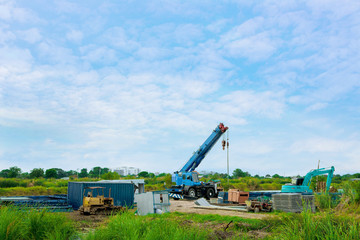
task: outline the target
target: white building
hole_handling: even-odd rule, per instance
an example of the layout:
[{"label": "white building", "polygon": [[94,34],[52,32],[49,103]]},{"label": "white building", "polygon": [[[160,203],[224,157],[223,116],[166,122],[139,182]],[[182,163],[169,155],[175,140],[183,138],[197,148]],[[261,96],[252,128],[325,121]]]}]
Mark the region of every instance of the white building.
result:
[{"label": "white building", "polygon": [[121,176],[134,175],[138,175],[140,173],[140,169],[138,168],[124,166],[119,168],[118,168],[113,171],[117,173]]}]

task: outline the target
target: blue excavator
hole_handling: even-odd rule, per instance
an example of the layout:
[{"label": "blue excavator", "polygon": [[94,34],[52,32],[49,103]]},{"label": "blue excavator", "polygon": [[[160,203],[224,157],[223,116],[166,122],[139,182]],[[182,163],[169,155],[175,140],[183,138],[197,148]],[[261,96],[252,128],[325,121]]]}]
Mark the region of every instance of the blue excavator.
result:
[{"label": "blue excavator", "polygon": [[[208,182],[206,183],[199,181],[198,173],[195,170],[222,135],[227,131],[228,127],[225,127],[223,123],[220,123],[216,128],[200,147],[192,156],[180,170],[176,172],[172,175],[172,181],[177,185],[173,185],[169,190],[169,196],[177,200],[185,198],[198,198],[202,197],[211,198],[217,196],[217,186],[218,182]],[[226,144],[224,139],[222,144],[224,149]]]},{"label": "blue excavator", "polygon": [[291,184],[287,184],[282,186],[281,192],[286,193],[297,193],[312,194],[313,192],[310,188],[309,186],[311,182],[312,177],[316,177],[315,176],[327,174],[326,189],[327,193],[329,191],[333,176],[335,169],[332,165],[330,168],[325,168],[315,169],[308,172],[304,178],[296,178],[292,179],[292,183]]}]

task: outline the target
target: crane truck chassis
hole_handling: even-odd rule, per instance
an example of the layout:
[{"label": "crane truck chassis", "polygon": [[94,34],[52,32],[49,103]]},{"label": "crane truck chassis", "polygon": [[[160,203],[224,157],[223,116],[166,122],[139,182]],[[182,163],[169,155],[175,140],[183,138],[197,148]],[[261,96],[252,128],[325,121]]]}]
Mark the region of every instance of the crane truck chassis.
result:
[{"label": "crane truck chassis", "polygon": [[218,193],[217,188],[218,182],[200,182],[199,179],[198,174],[195,170],[199,165],[221,136],[221,135],[227,131],[228,127],[225,127],[221,122],[217,127],[212,133],[179,171],[175,172],[172,176],[172,182],[177,183],[169,189],[169,196],[176,200],[187,198],[196,198],[203,197],[210,198],[217,197]]}]

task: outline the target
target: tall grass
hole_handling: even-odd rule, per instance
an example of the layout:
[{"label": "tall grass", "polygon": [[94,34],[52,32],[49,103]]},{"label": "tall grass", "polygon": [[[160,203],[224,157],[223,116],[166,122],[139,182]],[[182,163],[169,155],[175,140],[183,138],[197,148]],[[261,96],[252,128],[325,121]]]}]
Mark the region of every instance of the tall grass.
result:
[{"label": "tall grass", "polygon": [[22,219],[24,214],[18,211],[14,211],[13,209],[6,207],[1,207],[0,210],[0,239],[7,240],[18,239],[22,239],[22,230],[23,226],[22,223]]},{"label": "tall grass", "polygon": [[338,205],[340,201],[340,197],[332,194],[328,192],[321,192],[323,193],[315,194],[315,203],[317,207],[321,210],[326,210],[334,208]]},{"label": "tall grass", "polygon": [[194,226],[182,225],[175,221],[170,221],[165,218],[152,218],[137,216],[130,213],[125,213],[123,214],[112,217],[107,225],[102,227],[87,235],[84,239],[89,240],[95,240],[99,239],[106,240],[121,239],[130,240],[145,239],[149,240],[154,239],[154,240],[165,239],[183,240],[192,239],[209,239],[211,231],[200,231],[200,229]]},{"label": "tall grass", "polygon": [[296,240],[329,239],[342,239],[355,240],[359,239],[360,235],[360,223],[355,220],[354,218],[341,216],[336,216],[330,213],[326,212],[316,215],[312,214],[310,210],[308,211],[304,211],[300,214],[293,214],[289,216],[284,216],[282,220],[283,224],[277,228],[277,235],[273,235],[273,239],[292,239]]},{"label": "tall grass", "polygon": [[0,239],[9,240],[23,240],[32,239],[39,240],[56,239],[63,240],[72,239],[76,234],[75,229],[72,223],[65,215],[57,213],[50,213],[45,210],[40,211],[32,210],[23,210],[13,207],[0,207]]}]

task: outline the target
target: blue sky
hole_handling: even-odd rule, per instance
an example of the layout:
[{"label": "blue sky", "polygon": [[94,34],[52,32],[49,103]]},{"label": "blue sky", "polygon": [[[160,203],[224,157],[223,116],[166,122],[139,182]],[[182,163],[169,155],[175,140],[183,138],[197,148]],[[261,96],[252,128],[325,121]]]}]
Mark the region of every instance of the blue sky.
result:
[{"label": "blue sky", "polygon": [[[16,165],[25,171],[40,167],[45,168],[58,167],[66,170],[98,166],[113,168],[124,166],[131,166],[154,172],[172,172],[180,169],[220,121],[229,127],[230,145],[230,171],[240,168],[253,174],[303,175],[317,166],[318,159],[322,167],[334,166],[338,174],[360,172],[360,1],[176,1],[46,1],[18,1],[0,0],[0,170]],[[218,143],[199,166],[198,170],[226,172],[226,154]]]}]

